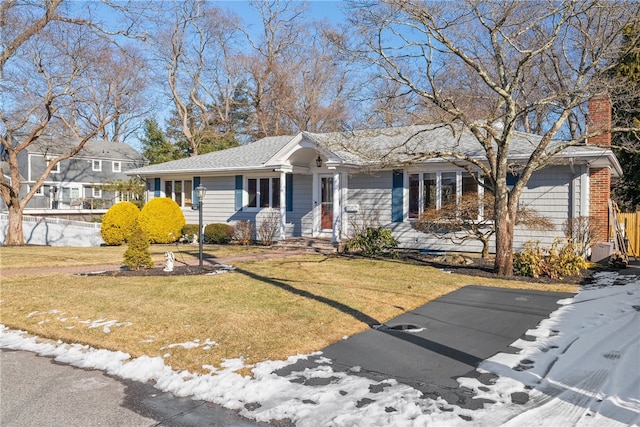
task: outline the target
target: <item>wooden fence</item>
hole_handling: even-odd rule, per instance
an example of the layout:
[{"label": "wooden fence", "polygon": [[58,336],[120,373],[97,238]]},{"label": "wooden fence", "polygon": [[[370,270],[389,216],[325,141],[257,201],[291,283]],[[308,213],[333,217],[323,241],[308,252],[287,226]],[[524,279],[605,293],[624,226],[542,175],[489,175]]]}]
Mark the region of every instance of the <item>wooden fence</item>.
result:
[{"label": "wooden fence", "polygon": [[634,255],[640,257],[640,212],[633,213],[622,213],[618,214],[618,222],[624,226],[629,240],[629,255]]}]

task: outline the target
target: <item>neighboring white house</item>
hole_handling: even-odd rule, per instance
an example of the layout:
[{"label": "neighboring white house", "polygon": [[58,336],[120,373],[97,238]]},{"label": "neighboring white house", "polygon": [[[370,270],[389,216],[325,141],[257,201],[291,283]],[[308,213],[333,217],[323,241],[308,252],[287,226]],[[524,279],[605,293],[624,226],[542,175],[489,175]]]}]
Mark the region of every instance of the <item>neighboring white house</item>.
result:
[{"label": "neighboring white house", "polygon": [[[348,148],[359,147],[359,152],[382,153],[409,140],[414,147],[429,147],[429,151],[445,151],[453,149],[486,161],[482,147],[469,132],[452,133],[453,126],[425,125],[361,131],[322,134],[303,132],[293,136],[268,137],[243,146],[132,170],[127,173],[147,179],[148,197],[170,197],[182,207],[188,223],[198,224],[198,213],[191,208],[199,204],[194,189],[200,185],[207,188],[203,209],[204,223],[235,223],[244,219],[258,224],[265,214],[276,212],[281,220],[277,239],[296,237],[327,237],[336,242],[351,237],[354,223],[376,218],[378,225],[390,228],[402,248],[468,251],[480,251],[480,243],[472,241],[458,246],[414,230],[412,224],[424,209],[436,207],[465,193],[482,194],[483,190],[466,171],[442,159],[431,159],[403,167],[386,167],[372,155],[370,160]],[[529,240],[539,240],[548,246],[556,236],[563,236],[562,224],[569,218],[591,217],[601,225],[604,240],[608,234],[608,216],[597,218],[597,213],[608,209],[608,192],[602,195],[601,186],[609,187],[609,178],[622,175],[619,163],[608,146],[583,145],[569,148],[556,155],[553,164],[534,173],[520,199],[520,204],[536,210],[555,224],[554,229],[543,232],[517,228],[514,241],[516,250]],[[537,145],[540,136],[515,132],[509,156],[510,164],[523,164]],[[508,177],[515,183],[517,174]]]}]

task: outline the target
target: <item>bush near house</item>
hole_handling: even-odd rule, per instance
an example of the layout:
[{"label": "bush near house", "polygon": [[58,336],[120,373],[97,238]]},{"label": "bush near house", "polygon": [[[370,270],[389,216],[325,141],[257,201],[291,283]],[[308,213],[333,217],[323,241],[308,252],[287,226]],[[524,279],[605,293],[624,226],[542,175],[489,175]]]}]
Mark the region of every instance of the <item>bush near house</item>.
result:
[{"label": "bush near house", "polygon": [[205,226],[204,233],[205,240],[207,243],[218,244],[226,244],[230,242],[233,238],[235,234],[235,228],[229,224],[221,223],[213,223]]},{"label": "bush near house", "polygon": [[243,220],[235,223],[235,231],[234,238],[239,244],[244,245],[250,245],[253,241],[253,236],[255,228],[252,222],[247,220]]},{"label": "bush near house", "polygon": [[181,237],[179,241],[181,243],[191,243],[198,239],[199,233],[199,226],[196,224],[186,224],[182,229],[181,233]]},{"label": "bush near house", "polygon": [[172,243],[179,239],[186,222],[183,212],[176,202],[168,198],[154,198],[146,204],[140,213],[138,220],[141,228],[148,237],[151,243]]},{"label": "bush near house", "polygon": [[135,224],[140,212],[139,208],[135,204],[125,201],[113,205],[105,214],[102,219],[101,232],[101,236],[107,245],[114,246],[121,245],[126,242],[131,235]]},{"label": "bush near house", "polygon": [[568,239],[564,245],[560,248],[561,240],[556,239],[550,248],[545,248],[541,247],[539,242],[526,242],[522,251],[514,254],[514,271],[516,275],[525,276],[536,278],[543,276],[547,276],[553,279],[558,279],[568,276],[574,276],[580,274],[581,270],[587,268],[588,264],[584,258],[578,254],[579,252],[572,240]]},{"label": "bush near house", "polygon": [[356,251],[361,251],[363,255],[372,256],[384,253],[392,250],[397,247],[397,241],[392,235],[391,230],[381,227],[368,227],[360,232],[347,242],[346,247],[347,251],[351,252]]}]

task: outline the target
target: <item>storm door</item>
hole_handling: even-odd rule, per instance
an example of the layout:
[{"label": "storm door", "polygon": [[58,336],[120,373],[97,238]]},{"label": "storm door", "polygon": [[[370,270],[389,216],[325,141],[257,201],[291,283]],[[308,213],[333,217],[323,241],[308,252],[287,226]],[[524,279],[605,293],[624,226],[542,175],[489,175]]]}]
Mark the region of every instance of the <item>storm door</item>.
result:
[{"label": "storm door", "polygon": [[321,230],[332,230],[333,228],[333,177],[321,177]]}]

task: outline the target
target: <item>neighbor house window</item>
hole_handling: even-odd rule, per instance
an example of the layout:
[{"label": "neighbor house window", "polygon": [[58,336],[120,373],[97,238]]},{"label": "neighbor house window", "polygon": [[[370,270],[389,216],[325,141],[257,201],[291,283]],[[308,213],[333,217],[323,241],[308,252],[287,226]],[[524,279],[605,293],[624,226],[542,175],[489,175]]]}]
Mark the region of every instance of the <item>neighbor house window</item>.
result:
[{"label": "neighbor house window", "polygon": [[51,171],[51,173],[60,173],[60,164],[58,161],[58,164],[57,162]]},{"label": "neighbor house window", "polygon": [[38,187],[38,188],[34,194],[34,195],[38,195],[39,196],[43,195],[43,186],[42,186]]},{"label": "neighbor house window", "polygon": [[92,170],[95,171],[101,171],[102,169],[102,161],[100,160],[93,160],[92,163]]},{"label": "neighbor house window", "polygon": [[171,181],[165,181],[165,196],[172,199],[181,207],[192,207],[192,197],[193,188],[191,180],[173,180]]},{"label": "neighbor house window", "polygon": [[408,175],[409,205],[409,218],[417,219],[425,211],[431,209],[438,209],[442,206],[449,203],[459,203],[462,195],[473,194],[478,194],[478,184],[472,176],[465,172],[438,172],[434,173],[412,173]]},{"label": "neighbor house window", "polygon": [[95,198],[101,198],[102,196],[102,190],[99,188],[93,187],[92,190],[92,197]]},{"label": "neighbor house window", "polygon": [[119,161],[113,161],[112,164],[112,172],[117,172],[117,173],[121,172],[121,162]]},{"label": "neighbor house window", "polygon": [[249,178],[247,181],[247,185],[248,201],[247,206],[250,208],[280,208],[280,178]]}]

